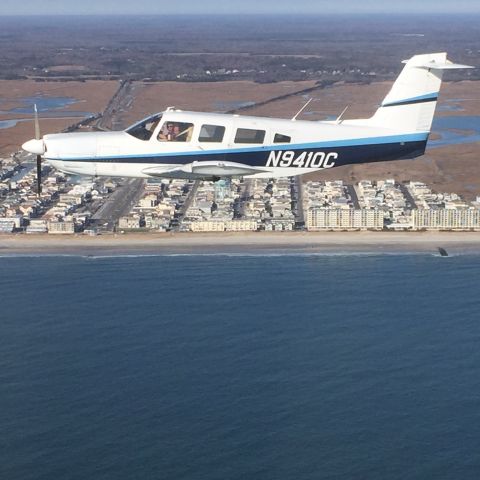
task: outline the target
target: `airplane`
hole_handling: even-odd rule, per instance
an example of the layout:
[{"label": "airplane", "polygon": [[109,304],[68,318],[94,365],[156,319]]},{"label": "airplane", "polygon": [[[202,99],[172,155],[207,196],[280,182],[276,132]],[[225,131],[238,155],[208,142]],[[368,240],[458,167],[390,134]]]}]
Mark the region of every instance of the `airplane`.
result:
[{"label": "airplane", "polygon": [[37,113],[35,112],[35,138],[21,145],[24,150],[37,155],[37,181],[39,193],[41,188],[41,168],[42,156],[52,167],[69,174],[93,176],[210,180],[232,177],[257,178],[272,178],[298,175],[350,164],[415,158],[424,154],[430,131],[444,71],[452,69],[475,68],[470,66],[455,64],[448,60],[446,52],[414,56],[406,61],[403,69],[387,95],[371,118],[342,120],[343,113],[334,121],[297,120],[298,113],[291,119],[270,118],[230,114],[183,111],[172,107],[148,117],[122,131],[47,134],[41,139]]}]

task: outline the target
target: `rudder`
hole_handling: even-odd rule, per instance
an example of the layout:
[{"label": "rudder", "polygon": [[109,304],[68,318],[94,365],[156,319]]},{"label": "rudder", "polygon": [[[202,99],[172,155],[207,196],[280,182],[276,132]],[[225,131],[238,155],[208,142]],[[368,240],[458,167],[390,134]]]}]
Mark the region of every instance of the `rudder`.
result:
[{"label": "rudder", "polygon": [[443,71],[447,69],[473,68],[465,65],[457,65],[447,60],[447,52],[418,55],[414,56],[409,60],[404,62],[405,66],[389,92],[376,112],[367,122],[370,125],[399,130],[406,132],[430,132],[436,105],[442,81]]}]

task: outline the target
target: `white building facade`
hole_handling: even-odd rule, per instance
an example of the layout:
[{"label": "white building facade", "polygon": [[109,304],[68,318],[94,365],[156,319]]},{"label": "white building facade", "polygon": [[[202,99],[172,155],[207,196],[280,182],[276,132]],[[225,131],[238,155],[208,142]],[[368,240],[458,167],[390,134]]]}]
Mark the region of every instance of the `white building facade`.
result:
[{"label": "white building facade", "polygon": [[328,230],[382,230],[384,225],[384,212],[380,210],[372,209],[331,208],[310,208],[307,213],[307,228],[309,231]]}]

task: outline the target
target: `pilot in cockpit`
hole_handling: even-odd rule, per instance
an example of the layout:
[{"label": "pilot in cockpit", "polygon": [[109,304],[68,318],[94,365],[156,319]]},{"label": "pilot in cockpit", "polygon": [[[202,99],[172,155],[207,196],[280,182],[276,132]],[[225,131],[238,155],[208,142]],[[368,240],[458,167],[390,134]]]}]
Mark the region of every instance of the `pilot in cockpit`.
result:
[{"label": "pilot in cockpit", "polygon": [[158,140],[161,141],[189,142],[191,140],[193,129],[193,124],[180,122],[167,122],[162,128],[158,136]]},{"label": "pilot in cockpit", "polygon": [[175,125],[172,123],[167,123],[161,130],[157,138],[161,141],[174,141],[176,137],[175,129]]}]

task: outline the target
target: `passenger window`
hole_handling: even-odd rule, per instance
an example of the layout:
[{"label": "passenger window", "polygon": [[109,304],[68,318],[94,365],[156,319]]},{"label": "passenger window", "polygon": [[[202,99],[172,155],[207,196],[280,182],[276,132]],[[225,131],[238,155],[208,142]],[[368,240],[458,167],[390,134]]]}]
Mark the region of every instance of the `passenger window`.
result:
[{"label": "passenger window", "polygon": [[163,125],[158,135],[158,140],[162,141],[189,142],[191,140],[193,129],[193,124],[189,123],[168,121],[163,124]]},{"label": "passenger window", "polygon": [[225,127],[216,125],[202,125],[199,137],[199,142],[222,142],[224,135],[225,131]]},{"label": "passenger window", "polygon": [[274,137],[274,143],[290,143],[291,139],[291,137],[286,135],[276,133]]},{"label": "passenger window", "polygon": [[235,143],[252,144],[258,144],[263,143],[265,135],[265,130],[258,130],[239,128],[236,133],[235,139]]}]

